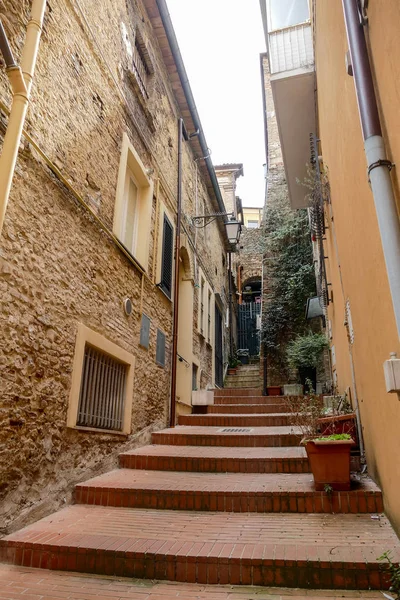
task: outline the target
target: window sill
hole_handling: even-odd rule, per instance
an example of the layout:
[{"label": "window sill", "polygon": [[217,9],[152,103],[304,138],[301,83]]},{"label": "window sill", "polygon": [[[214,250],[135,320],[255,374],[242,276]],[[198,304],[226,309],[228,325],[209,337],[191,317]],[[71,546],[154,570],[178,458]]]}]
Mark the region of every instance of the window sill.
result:
[{"label": "window sill", "polygon": [[106,435],[113,435],[126,438],[130,435],[129,434],[122,432],[114,430],[102,429],[89,427],[79,426],[68,426],[67,428],[72,430],[91,433],[96,433]]},{"label": "window sill", "polygon": [[156,287],[171,304],[172,302],[172,297],[168,296],[168,294],[164,291],[160,285],[161,284],[156,284]]}]

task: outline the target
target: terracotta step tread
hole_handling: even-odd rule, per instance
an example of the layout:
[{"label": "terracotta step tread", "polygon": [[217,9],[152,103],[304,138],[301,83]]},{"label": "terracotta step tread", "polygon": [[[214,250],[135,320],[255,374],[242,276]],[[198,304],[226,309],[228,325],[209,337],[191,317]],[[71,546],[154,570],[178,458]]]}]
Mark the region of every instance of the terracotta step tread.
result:
[{"label": "terracotta step tread", "polygon": [[238,512],[292,512],[361,513],[370,512],[379,513],[383,511],[382,494],[375,484],[367,478],[353,484],[354,488],[351,492],[328,494],[315,491],[311,474],[229,474],[191,473],[119,469],[77,485],[75,489],[76,503],[96,505],[164,509],[229,511]]},{"label": "terracotta step tread", "polygon": [[[242,417],[250,418],[251,419],[255,419],[258,417],[266,418],[264,413],[254,413],[249,415],[244,412],[243,414],[241,413],[231,415],[227,415],[226,413],[218,413],[199,415],[182,415],[194,419],[200,416],[206,419],[211,419],[217,417],[227,418],[225,417],[230,416],[232,419],[236,419],[238,420]],[[287,412],[285,413],[268,413],[268,417],[291,417],[293,413]],[[238,405],[245,407],[248,405]],[[232,406],[238,406],[237,404]],[[224,406],[223,404],[219,406]],[[263,406],[262,404],[258,406]]]},{"label": "terracotta step tread", "polygon": [[261,387],[256,387],[258,388],[244,388],[240,390],[240,393],[236,393],[238,392],[237,390],[224,388],[220,389],[215,389],[214,392],[214,396],[218,397],[222,397],[228,395],[236,395],[257,396],[261,395]]},{"label": "terracotta step tread", "polygon": [[[117,469],[76,485],[76,488],[85,489],[92,487],[101,487],[109,489],[137,489],[160,490],[173,490],[177,489],[191,491],[220,491],[256,493],[260,492],[284,494],[298,492],[309,494],[314,492],[313,477],[309,474],[238,474],[224,473],[220,474],[171,472],[155,471],[147,472],[142,470],[122,469]],[[364,478],[359,482],[354,482],[354,489],[351,494],[368,495],[381,494],[381,490],[370,478]],[[318,495],[325,494],[318,491]]]},{"label": "terracotta step tread", "polygon": [[20,531],[0,540],[0,557],[3,562],[64,570],[75,570],[116,575],[140,576],[204,583],[261,584],[290,585],[294,587],[345,587],[349,589],[377,589],[387,586],[375,558],[389,548],[393,549],[394,561],[400,560],[398,540],[387,519],[371,520],[370,515],[278,514],[166,511],[78,505],[66,508]]},{"label": "terracotta step tread", "polygon": [[284,397],[276,396],[278,397],[266,396],[246,396],[238,395],[236,396],[220,396],[214,397],[214,405],[223,405],[244,404],[251,405],[258,404],[269,405],[281,405],[287,403]]},{"label": "terracotta step tread", "polygon": [[119,457],[136,455],[143,456],[164,456],[177,457],[200,458],[233,458],[239,460],[252,460],[287,459],[306,458],[306,453],[304,447],[282,447],[278,448],[270,447],[210,447],[186,446],[186,447],[171,445],[148,445],[121,453]]},{"label": "terracotta step tread", "polygon": [[119,454],[120,467],[153,470],[162,470],[192,472],[241,473],[308,473],[310,469],[307,457],[303,447],[244,447],[163,445],[156,444]]},{"label": "terracotta step tread", "polygon": [[240,414],[281,414],[287,412],[287,406],[284,404],[215,404],[207,406],[207,414],[233,414],[231,415]]},{"label": "terracotta step tread", "polygon": [[[168,435],[172,437],[182,435],[221,435],[221,430],[225,427],[215,426],[177,426],[173,428],[169,428],[159,431],[153,433],[154,437],[159,434]],[[300,428],[293,426],[267,426],[259,427],[253,426],[255,427],[247,427],[244,429],[252,429],[251,434],[254,436],[276,435],[295,434],[301,435]],[[235,432],[238,437],[248,435],[248,432]],[[238,428],[242,428],[239,425]]]},{"label": "terracotta step tread", "polygon": [[[35,598],[41,597],[45,600],[50,596],[73,600],[84,597],[101,598],[116,600],[126,600],[130,598],[134,600],[169,600],[174,597],[183,600],[243,600],[244,587],[238,586],[205,585],[185,583],[138,580],[130,578],[115,578],[111,576],[102,576],[58,571],[54,571],[9,565],[0,565],[0,589],[8,591],[9,595],[4,596],[8,600],[20,597]],[[283,588],[252,587],[247,598],[254,597],[260,600],[303,600],[309,597],[306,590]],[[337,590],[337,593],[319,591],[318,600],[360,599],[375,600],[383,598],[380,591],[347,591]]]},{"label": "terracotta step tread", "polygon": [[261,427],[249,426],[244,427],[240,426],[235,427],[233,426],[176,426],[175,428],[167,429],[152,433],[152,444],[159,444],[188,445],[205,446],[280,446],[298,446],[302,437],[300,430],[290,426]]},{"label": "terracotta step tread", "polygon": [[261,414],[230,414],[209,413],[205,414],[201,414],[183,415],[179,416],[178,421],[179,425],[195,426],[245,427],[276,426],[285,426],[290,425],[293,420],[293,415],[289,413]]}]

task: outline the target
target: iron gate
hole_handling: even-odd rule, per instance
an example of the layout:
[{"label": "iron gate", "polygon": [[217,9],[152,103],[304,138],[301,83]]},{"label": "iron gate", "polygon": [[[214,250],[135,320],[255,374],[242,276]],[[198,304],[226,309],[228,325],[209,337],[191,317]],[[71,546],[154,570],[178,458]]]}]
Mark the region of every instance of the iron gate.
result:
[{"label": "iron gate", "polygon": [[239,305],[239,339],[238,350],[248,350],[250,356],[258,356],[260,352],[260,338],[261,302],[250,302]]},{"label": "iron gate", "polygon": [[214,348],[215,356],[215,381],[217,386],[223,387],[223,355],[222,332],[222,315],[218,307],[215,305],[215,344]]}]

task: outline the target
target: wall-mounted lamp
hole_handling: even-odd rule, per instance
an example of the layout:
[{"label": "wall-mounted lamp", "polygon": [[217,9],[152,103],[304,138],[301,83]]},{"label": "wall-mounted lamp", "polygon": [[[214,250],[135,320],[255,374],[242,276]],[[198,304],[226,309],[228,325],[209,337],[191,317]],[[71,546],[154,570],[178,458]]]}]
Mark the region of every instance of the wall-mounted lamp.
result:
[{"label": "wall-mounted lamp", "polygon": [[238,243],[241,231],[241,223],[234,217],[234,213],[220,212],[222,213],[216,213],[192,217],[192,222],[195,227],[200,228],[204,228],[219,217],[230,217],[230,219],[224,222],[229,243],[233,245]]}]

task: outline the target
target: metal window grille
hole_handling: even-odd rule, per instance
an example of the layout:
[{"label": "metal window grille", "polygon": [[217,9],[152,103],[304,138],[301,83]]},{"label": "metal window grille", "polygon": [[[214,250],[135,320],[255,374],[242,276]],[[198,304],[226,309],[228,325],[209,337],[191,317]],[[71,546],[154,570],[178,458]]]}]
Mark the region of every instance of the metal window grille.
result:
[{"label": "metal window grille", "polygon": [[127,365],[91,346],[86,345],[85,350],[78,411],[77,425],[102,429],[121,431],[123,427],[123,420],[127,372]]}]

